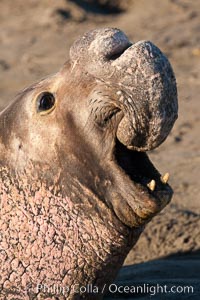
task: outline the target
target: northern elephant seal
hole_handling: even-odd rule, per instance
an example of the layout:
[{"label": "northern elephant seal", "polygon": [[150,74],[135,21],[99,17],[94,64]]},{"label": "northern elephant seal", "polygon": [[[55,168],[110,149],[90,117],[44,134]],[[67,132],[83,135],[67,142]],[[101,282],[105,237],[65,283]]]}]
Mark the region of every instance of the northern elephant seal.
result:
[{"label": "northern elephant seal", "polygon": [[40,81],[19,93],[15,100],[0,115],[0,168],[1,172],[0,191],[1,198],[0,273],[0,281],[1,299],[13,299],[13,295],[18,299],[101,299],[109,283],[113,281],[127,254],[138,238],[146,223],[168,203],[172,196],[172,190],[167,183],[168,175],[162,177],[149,160],[145,151],[155,148],[166,139],[177,117],[177,94],[175,78],[171,67],[168,61],[158,48],[148,41],[142,41],[132,45],[124,33],[117,29],[106,28],[90,31],[74,43],[70,51],[70,59],[58,73]]}]

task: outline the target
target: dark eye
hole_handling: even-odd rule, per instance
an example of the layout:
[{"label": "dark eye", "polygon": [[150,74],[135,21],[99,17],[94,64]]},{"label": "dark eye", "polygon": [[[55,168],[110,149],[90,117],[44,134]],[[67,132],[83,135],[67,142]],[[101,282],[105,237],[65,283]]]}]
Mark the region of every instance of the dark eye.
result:
[{"label": "dark eye", "polygon": [[52,108],[54,107],[55,103],[55,98],[53,94],[48,92],[44,92],[38,96],[37,101],[37,111],[39,112],[43,112],[48,111]]}]

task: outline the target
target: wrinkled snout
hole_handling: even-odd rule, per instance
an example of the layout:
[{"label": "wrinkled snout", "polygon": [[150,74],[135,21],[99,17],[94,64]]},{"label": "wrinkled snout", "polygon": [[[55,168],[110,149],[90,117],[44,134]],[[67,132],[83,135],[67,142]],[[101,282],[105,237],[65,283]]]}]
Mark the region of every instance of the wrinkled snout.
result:
[{"label": "wrinkled snout", "polygon": [[176,82],[172,68],[168,60],[162,52],[154,45],[148,41],[142,41],[132,44],[123,32],[117,29],[107,28],[88,32],[81,38],[75,42],[70,51],[72,66],[77,65],[82,68],[87,72],[113,89],[113,93],[118,97],[117,101],[124,115],[117,129],[117,137],[122,144],[131,149],[139,151],[146,151],[155,148],[163,142],[170,132],[177,117],[178,110]]}]

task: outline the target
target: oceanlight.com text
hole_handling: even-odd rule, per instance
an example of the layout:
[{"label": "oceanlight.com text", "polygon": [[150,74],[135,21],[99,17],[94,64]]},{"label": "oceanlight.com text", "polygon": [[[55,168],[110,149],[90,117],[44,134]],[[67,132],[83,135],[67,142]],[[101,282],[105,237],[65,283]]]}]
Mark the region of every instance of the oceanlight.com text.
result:
[{"label": "oceanlight.com text", "polygon": [[153,285],[146,283],[145,284],[129,286],[119,286],[115,284],[113,284],[109,285],[109,292],[115,294],[115,293],[126,294],[148,294],[152,296],[156,295],[157,294],[170,294],[168,293],[177,294],[193,294],[194,292],[194,288],[193,286],[171,285],[173,286],[165,285],[161,285],[159,284]]}]

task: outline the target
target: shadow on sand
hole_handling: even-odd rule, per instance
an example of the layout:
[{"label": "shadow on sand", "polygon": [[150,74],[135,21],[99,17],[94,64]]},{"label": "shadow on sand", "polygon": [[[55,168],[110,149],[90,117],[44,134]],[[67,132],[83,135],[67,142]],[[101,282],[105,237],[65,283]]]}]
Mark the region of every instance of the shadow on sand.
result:
[{"label": "shadow on sand", "polygon": [[[85,10],[86,12],[91,13],[106,15],[111,14],[118,14],[123,12],[124,11],[120,5],[116,5],[118,4],[113,2],[115,1],[105,1],[102,3],[101,1],[89,0],[66,0],[72,2],[73,2],[81,8]],[[116,0],[115,2],[117,2]]]},{"label": "shadow on sand", "polygon": [[[194,252],[178,253],[160,259],[134,265],[128,266],[122,268],[115,282],[116,285],[110,285],[110,291],[104,299],[119,299],[121,300],[126,299],[145,300],[149,299],[158,300],[170,300],[183,299],[200,300],[200,249]],[[126,285],[130,288],[125,288]]]}]

